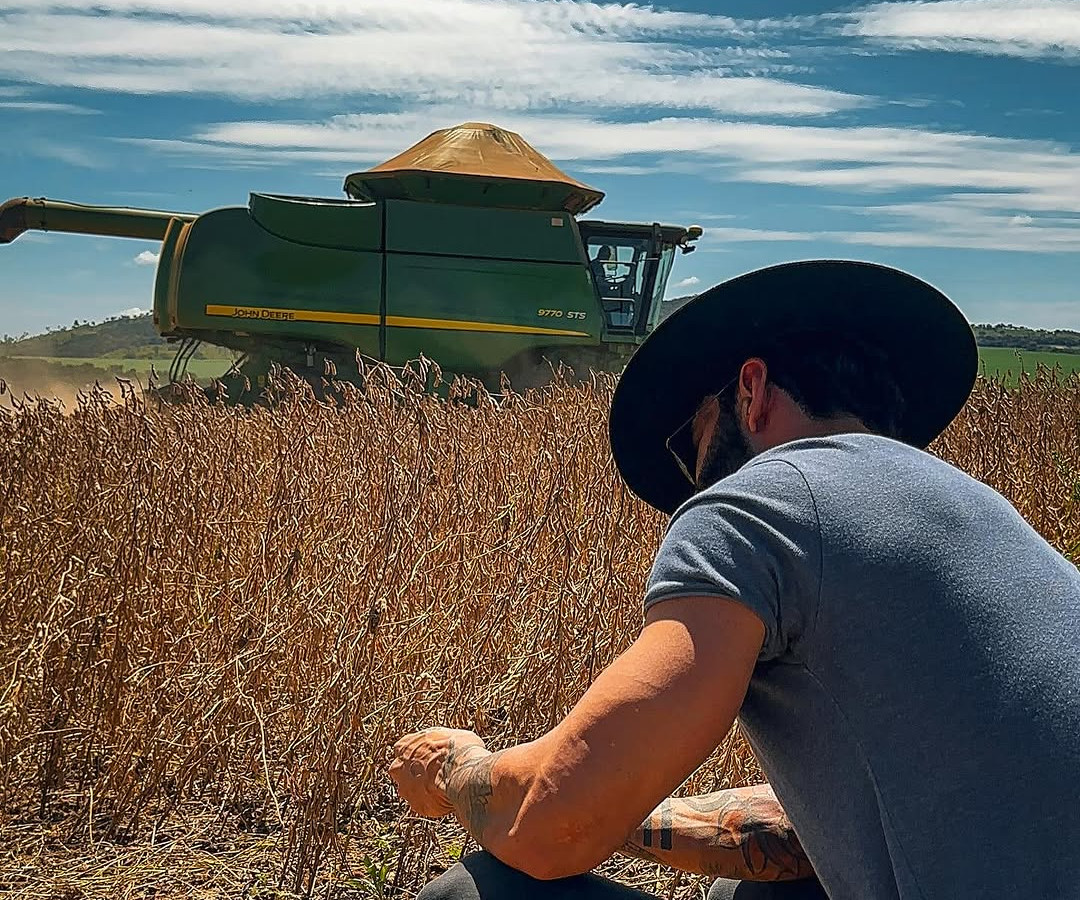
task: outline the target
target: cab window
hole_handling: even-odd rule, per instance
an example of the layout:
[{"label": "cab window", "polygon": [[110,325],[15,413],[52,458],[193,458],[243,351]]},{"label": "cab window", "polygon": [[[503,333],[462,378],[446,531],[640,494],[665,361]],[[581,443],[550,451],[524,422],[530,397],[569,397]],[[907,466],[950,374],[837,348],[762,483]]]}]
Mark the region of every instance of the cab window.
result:
[{"label": "cab window", "polygon": [[597,235],[590,238],[587,244],[590,270],[609,328],[633,328],[642,305],[642,294],[646,268],[645,264],[650,242],[648,237],[632,238],[621,236],[617,238]]}]

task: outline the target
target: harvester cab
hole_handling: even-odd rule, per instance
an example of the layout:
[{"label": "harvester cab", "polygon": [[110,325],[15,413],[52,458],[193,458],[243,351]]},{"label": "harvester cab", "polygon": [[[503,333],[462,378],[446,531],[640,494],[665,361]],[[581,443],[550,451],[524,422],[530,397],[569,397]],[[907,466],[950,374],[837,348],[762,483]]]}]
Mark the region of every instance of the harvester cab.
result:
[{"label": "harvester cab", "polygon": [[516,134],[479,122],[438,131],[382,165],[345,177],[346,200],[251,193],[248,206],[225,208],[198,214],[107,208],[19,198],[0,206],[0,244],[31,228],[161,240],[153,300],[153,322],[162,337],[180,346],[170,377],[178,378],[198,341],[229,348],[243,356],[229,385],[249,384],[256,392],[273,364],[286,365],[318,387],[327,373],[344,379],[356,372],[356,354],[400,366],[423,355],[450,373],[475,376],[497,389],[503,372],[518,386],[540,383],[563,361],[577,370],[618,371],[659,321],[663,296],[677,252],[689,253],[702,231],[696,226],[613,223],[580,217],[603,200],[603,193],[566,175]]},{"label": "harvester cab", "polygon": [[643,336],[651,331],[658,322],[664,293],[674,262],[677,248],[686,254],[694,249],[688,229],[649,225],[612,223],[586,220],[578,224],[590,263],[590,272],[604,321],[604,339],[617,342],[636,335]]}]

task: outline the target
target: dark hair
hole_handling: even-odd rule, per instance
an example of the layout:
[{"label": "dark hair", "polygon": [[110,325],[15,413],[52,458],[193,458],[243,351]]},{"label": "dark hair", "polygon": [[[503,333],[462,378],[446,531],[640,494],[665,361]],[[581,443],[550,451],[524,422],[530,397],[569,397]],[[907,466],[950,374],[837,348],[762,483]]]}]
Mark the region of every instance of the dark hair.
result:
[{"label": "dark hair", "polygon": [[894,438],[898,437],[905,409],[905,400],[891,372],[886,355],[879,349],[857,338],[832,332],[800,331],[769,340],[755,354],[767,363],[769,380],[789,394],[808,416],[819,419],[847,416],[858,418],[871,432]]}]

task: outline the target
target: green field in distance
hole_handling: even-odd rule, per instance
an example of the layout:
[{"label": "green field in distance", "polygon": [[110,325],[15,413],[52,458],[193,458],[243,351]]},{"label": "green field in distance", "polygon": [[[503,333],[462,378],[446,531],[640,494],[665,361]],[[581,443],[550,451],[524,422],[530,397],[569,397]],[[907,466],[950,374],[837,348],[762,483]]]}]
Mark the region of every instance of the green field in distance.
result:
[{"label": "green field in distance", "polygon": [[1022,371],[1033,372],[1039,364],[1049,367],[1058,366],[1064,375],[1080,370],[1080,354],[1074,353],[1023,350],[1014,348],[980,347],[979,354],[982,368],[987,376],[1009,372],[1015,375]]}]

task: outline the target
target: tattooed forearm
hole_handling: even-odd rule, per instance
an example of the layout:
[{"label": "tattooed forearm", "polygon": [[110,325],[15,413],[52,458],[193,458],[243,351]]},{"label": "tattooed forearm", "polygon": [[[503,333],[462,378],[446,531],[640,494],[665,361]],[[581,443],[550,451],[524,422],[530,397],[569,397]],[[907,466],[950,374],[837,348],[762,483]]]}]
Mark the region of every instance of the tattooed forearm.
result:
[{"label": "tattooed forearm", "polygon": [[697,797],[664,800],[630,838],[622,851],[628,855],[650,859],[703,875],[751,880],[791,880],[810,876],[813,872],[791,824],[769,785],[737,789]]},{"label": "tattooed forearm", "polygon": [[492,753],[476,745],[471,745],[461,748],[452,743],[443,767],[442,772],[447,797],[452,804],[461,823],[478,842],[483,843],[483,834],[488,822],[490,801],[494,791],[493,767],[501,753]]},{"label": "tattooed forearm", "polygon": [[752,880],[791,880],[809,876],[813,872],[790,822],[771,789],[765,788],[744,793],[732,792],[716,809],[717,846],[739,852],[742,872],[739,877]]},{"label": "tattooed forearm", "polygon": [[661,804],[659,808],[659,825],[658,842],[661,850],[671,850],[673,841],[673,803],[669,800]]},{"label": "tattooed forearm", "polygon": [[640,834],[640,846],[643,850],[647,848],[656,848],[662,850],[672,850],[673,832],[672,822],[673,816],[672,806],[673,801],[669,799],[662,802],[657,808],[642,824],[638,830]]},{"label": "tattooed forearm", "polygon": [[653,852],[646,847],[650,846],[637,842],[633,837],[628,840],[619,848],[619,852],[624,855],[650,862],[660,863],[664,862]]}]

